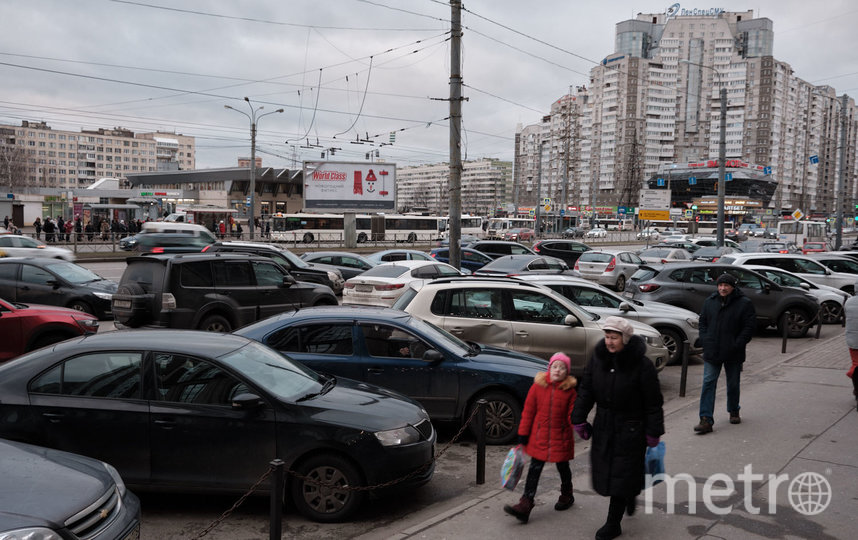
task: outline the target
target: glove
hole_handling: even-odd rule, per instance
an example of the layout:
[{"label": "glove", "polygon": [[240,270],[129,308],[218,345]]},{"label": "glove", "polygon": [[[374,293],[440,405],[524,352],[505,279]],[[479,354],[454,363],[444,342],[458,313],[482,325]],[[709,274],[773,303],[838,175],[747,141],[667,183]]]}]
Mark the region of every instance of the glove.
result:
[{"label": "glove", "polygon": [[529,439],[529,435],[518,435],[518,444],[525,446],[527,445]]},{"label": "glove", "polygon": [[591,437],[592,431],[592,426],[586,422],[581,424],[574,424],[573,428],[576,434],[583,440],[587,440]]},{"label": "glove", "polygon": [[656,437],[648,435],[646,435],[646,442],[647,446],[652,448],[657,446],[659,444],[660,438],[661,437]]}]

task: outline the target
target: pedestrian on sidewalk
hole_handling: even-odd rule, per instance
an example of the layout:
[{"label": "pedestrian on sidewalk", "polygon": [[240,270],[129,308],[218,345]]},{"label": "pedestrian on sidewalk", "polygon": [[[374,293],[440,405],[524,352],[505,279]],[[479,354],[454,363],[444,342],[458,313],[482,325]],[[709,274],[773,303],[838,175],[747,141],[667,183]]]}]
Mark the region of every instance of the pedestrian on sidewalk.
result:
[{"label": "pedestrian on sidewalk", "polygon": [[731,424],[741,424],[740,412],[740,376],[746,356],[746,345],[751,339],[756,327],[756,313],[752,301],[739,290],[736,277],[725,272],[716,279],[717,290],[705,300],[699,318],[699,337],[703,350],[704,370],[699,409],[700,423],[693,428],[698,435],[713,432],[716,389],[722,366],[725,372],[727,391],[727,408]]},{"label": "pedestrian on sidewalk", "polygon": [[[846,301],[844,305],[845,327],[845,337],[847,346],[849,350],[852,364],[846,375],[851,378],[853,386],[853,394],[858,402],[858,368],[858,337],[858,296],[851,296]],[[855,285],[858,292],[858,281]]]},{"label": "pedestrian on sidewalk", "polygon": [[518,443],[524,445],[524,452],[531,457],[523,495],[516,505],[504,505],[504,511],[527,524],[533,505],[540,476],[546,462],[555,463],[561,479],[561,493],[554,507],[558,512],[570,508],[574,502],[572,476],[569,461],[574,458],[574,437],[570,417],[576,398],[576,379],[570,375],[570,358],[559,351],[550,358],[548,371],[537,374],[527,396],[518,429]]},{"label": "pedestrian on sidewalk", "polygon": [[41,218],[37,217],[34,222],[33,225],[35,229],[36,233],[36,238],[37,240],[41,240],[42,225]]},{"label": "pedestrian on sidewalk", "polygon": [[[622,534],[621,523],[624,512],[631,516],[636,508],[636,497],[640,494],[645,478],[645,447],[656,447],[664,430],[663,400],[655,367],[645,355],[646,345],[642,338],[634,334],[634,329],[626,319],[610,316],[603,323],[604,337],[597,345],[578,386],[578,393],[571,417],[575,432],[584,440],[593,439],[590,454],[593,489],[599,494],[610,498],[607,521],[595,534],[596,540],[610,540]],[[594,405],[596,410],[593,426],[586,420]]]}]

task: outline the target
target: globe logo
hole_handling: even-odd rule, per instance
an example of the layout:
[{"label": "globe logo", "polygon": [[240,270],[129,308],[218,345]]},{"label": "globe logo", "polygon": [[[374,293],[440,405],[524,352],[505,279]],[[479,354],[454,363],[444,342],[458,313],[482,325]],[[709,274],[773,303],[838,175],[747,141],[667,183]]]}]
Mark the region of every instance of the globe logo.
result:
[{"label": "globe logo", "polygon": [[811,516],[819,514],[825,510],[831,502],[832,494],[832,489],[827,479],[823,476],[814,472],[804,472],[795,477],[790,483],[788,489],[789,500],[794,510],[804,515]]}]

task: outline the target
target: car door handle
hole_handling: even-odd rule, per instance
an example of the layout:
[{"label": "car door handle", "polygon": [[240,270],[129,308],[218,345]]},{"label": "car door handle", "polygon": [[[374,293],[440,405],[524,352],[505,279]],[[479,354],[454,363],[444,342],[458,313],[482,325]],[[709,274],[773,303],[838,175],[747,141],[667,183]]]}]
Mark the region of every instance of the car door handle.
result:
[{"label": "car door handle", "polygon": [[155,425],[162,427],[166,429],[172,429],[176,424],[175,420],[171,419],[157,419],[153,421]]},{"label": "car door handle", "polygon": [[526,337],[530,334],[526,331],[517,331],[516,334],[518,336]]},{"label": "car door handle", "polygon": [[451,333],[455,335],[460,335],[464,333],[464,331],[462,328],[458,327],[454,327],[449,330],[450,332]]},{"label": "car door handle", "polygon": [[370,374],[380,374],[384,373],[385,370],[382,368],[367,368],[367,372]]},{"label": "car door handle", "polygon": [[59,413],[43,413],[43,417],[47,419],[50,423],[58,423],[65,418],[65,414]]}]

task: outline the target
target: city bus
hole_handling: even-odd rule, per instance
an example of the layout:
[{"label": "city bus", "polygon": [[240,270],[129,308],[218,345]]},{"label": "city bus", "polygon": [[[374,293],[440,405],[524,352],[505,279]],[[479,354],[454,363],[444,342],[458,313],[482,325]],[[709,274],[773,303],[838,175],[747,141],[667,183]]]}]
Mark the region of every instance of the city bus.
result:
[{"label": "city bus", "polygon": [[[484,234],[483,225],[484,221],[482,217],[470,215],[461,215],[461,236],[471,235],[478,238],[482,238]],[[439,231],[441,231],[441,239],[445,239],[449,237],[449,216],[445,217],[439,218]]]},{"label": "city bus", "polygon": [[634,229],[634,218],[598,218],[596,221],[596,227],[605,229],[608,231],[630,231]]},{"label": "city bus", "polygon": [[512,229],[519,228],[526,228],[535,229],[535,218],[529,218],[507,217],[505,218],[490,218],[485,233],[485,239],[498,239],[503,240],[505,233]]},{"label": "city bus", "polygon": [[827,242],[826,227],[825,222],[785,220],[778,223],[777,228],[778,240],[786,242],[793,242],[800,247],[809,242]]},{"label": "city bus", "polygon": [[[369,241],[426,242],[434,241],[440,238],[440,219],[436,216],[409,215],[403,214],[355,214],[356,242],[361,243]],[[270,239],[276,241],[312,243],[317,242],[325,242],[344,243],[344,214],[316,214],[302,213],[290,214],[278,213],[270,216]]]}]

